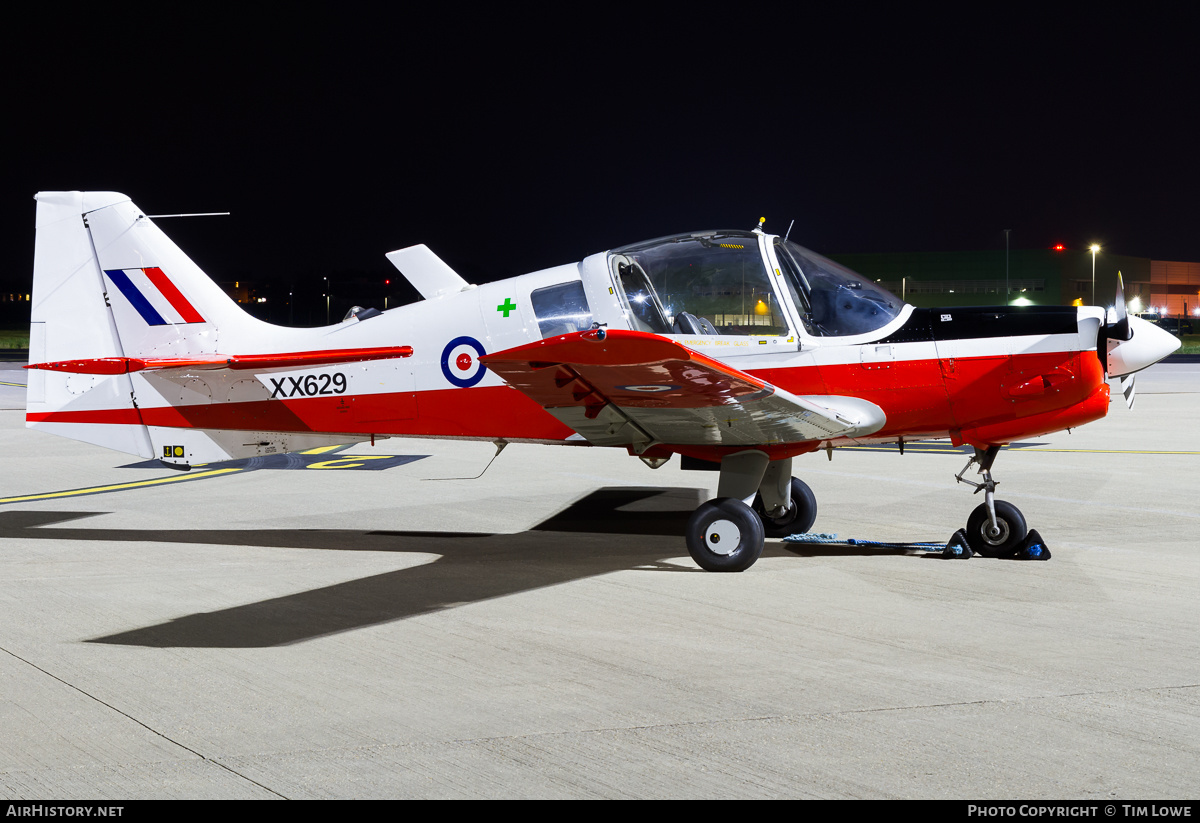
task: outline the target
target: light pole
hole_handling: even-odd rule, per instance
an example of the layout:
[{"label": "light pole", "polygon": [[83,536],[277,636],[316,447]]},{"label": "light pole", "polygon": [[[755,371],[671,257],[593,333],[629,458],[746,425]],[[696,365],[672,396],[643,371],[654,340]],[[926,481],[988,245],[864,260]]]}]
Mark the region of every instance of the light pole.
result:
[{"label": "light pole", "polygon": [[1006,289],[1005,306],[1009,304],[1010,289],[1009,284],[1009,237],[1011,230],[1006,228],[1004,231],[1006,243]]},{"label": "light pole", "polygon": [[323,278],[325,283],[326,311],[326,324],[330,324],[330,299],[328,278],[327,276]]},{"label": "light pole", "polygon": [[1091,305],[1096,306],[1095,291],[1095,267],[1096,255],[1101,247],[1097,244],[1092,244],[1090,247],[1090,251],[1092,255],[1092,298]]}]

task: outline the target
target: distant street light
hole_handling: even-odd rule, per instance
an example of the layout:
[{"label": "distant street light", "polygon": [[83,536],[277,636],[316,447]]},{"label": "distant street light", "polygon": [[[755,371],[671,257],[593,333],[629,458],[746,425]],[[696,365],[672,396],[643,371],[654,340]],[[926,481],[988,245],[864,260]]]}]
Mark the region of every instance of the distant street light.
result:
[{"label": "distant street light", "polygon": [[1009,236],[1012,229],[1005,229],[1004,232],[1006,244],[1006,288],[1005,305],[1008,305],[1010,291],[1009,282]]},{"label": "distant street light", "polygon": [[1095,290],[1095,267],[1096,255],[1101,247],[1097,244],[1091,244],[1090,249],[1092,256],[1092,306],[1096,305]]}]

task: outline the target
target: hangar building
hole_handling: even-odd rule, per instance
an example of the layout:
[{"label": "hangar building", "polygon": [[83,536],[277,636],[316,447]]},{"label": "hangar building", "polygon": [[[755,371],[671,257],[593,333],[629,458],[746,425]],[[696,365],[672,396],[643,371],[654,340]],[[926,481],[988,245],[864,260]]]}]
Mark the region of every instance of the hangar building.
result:
[{"label": "hangar building", "polygon": [[[1117,271],[1122,272],[1127,300],[1133,313],[1156,311],[1166,316],[1200,317],[1200,263],[1164,261],[1099,252],[1095,258],[1095,300],[1093,304],[1092,253],[1088,250],[1040,250],[1013,250],[1008,253],[1008,302],[1039,305],[1111,305],[1115,296]],[[1003,304],[1006,285],[1006,251],[865,254],[859,253],[829,255],[836,261],[873,280],[916,306],[930,307]]]}]

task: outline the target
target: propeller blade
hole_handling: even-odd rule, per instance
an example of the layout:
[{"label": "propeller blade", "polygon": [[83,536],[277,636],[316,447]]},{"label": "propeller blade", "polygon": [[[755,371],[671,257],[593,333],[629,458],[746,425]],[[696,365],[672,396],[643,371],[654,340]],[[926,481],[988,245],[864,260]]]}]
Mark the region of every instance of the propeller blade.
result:
[{"label": "propeller blade", "polygon": [[1122,273],[1118,271],[1118,279],[1114,307],[1115,322],[1108,324],[1108,337],[1112,339],[1126,341],[1131,339],[1133,333],[1128,320],[1126,304],[1124,294]]},{"label": "propeller blade", "polygon": [[1132,409],[1134,405],[1135,397],[1135,374],[1131,374],[1120,378],[1120,386],[1126,402],[1127,408]]}]

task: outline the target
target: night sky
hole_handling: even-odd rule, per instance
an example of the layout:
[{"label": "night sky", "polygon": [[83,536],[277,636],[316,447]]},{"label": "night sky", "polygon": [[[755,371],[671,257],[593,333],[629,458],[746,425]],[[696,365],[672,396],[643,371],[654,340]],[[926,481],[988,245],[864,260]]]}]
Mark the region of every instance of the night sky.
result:
[{"label": "night sky", "polygon": [[9,257],[5,283],[29,281],[36,190],[101,189],[127,193],[146,213],[230,211],[233,216],[164,221],[160,224],[211,276],[285,281],[351,273],[392,276],[385,252],[423,241],[470,280],[481,282],[580,259],[590,253],[665,234],[712,228],[750,228],[765,215],[768,231],[783,233],[794,218],[791,239],[823,253],[1003,249],[1005,228],[1015,249],[1099,243],[1114,253],[1200,262],[1199,62],[1190,18],[1133,16],[1122,6],[1055,14],[981,6],[960,17],[921,10],[882,15],[868,4],[828,16],[799,5],[671,6],[670,12],[559,4],[530,10],[366,13],[350,4],[278,5],[278,14],[158,16],[151,5],[117,19],[104,7],[41,13],[4,34],[9,143],[0,205]]}]

